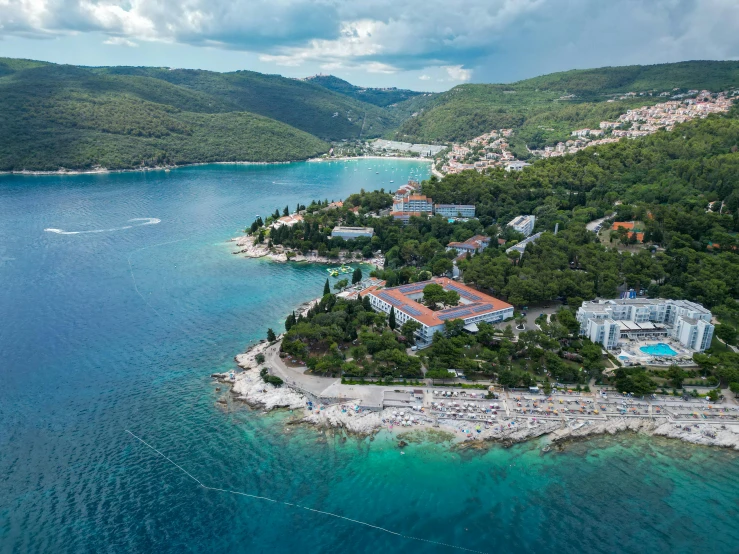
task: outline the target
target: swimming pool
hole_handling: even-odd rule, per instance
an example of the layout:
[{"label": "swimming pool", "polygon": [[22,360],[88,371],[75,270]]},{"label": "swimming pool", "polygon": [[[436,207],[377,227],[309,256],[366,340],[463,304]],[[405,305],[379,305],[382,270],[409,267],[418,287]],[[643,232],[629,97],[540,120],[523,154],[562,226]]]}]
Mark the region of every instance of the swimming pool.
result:
[{"label": "swimming pool", "polygon": [[640,348],[641,351],[649,355],[656,356],[674,356],[678,353],[668,345],[664,343],[657,343],[641,347]]}]

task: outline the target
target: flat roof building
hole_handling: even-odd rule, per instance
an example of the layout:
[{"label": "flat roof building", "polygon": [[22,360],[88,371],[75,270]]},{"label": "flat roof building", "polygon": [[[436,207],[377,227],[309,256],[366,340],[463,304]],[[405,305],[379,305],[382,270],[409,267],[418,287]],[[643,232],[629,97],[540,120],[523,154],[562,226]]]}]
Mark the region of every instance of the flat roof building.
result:
[{"label": "flat roof building", "polygon": [[[513,306],[507,303],[449,279],[441,277],[432,280],[389,288],[373,287],[361,292],[362,296],[369,295],[371,305],[374,310],[389,314],[394,307],[396,320],[399,326],[410,320],[417,322],[420,326],[416,334],[422,346],[431,342],[434,334],[438,331],[444,333],[446,321],[458,319],[462,320],[466,326],[481,322],[495,323],[513,316]],[[459,305],[435,311],[419,303],[423,296],[423,289],[430,284],[440,284],[444,290],[457,292],[460,297]]]},{"label": "flat roof building", "polygon": [[475,217],[475,205],[465,205],[443,204],[436,204],[434,207],[434,214],[452,218],[457,217],[470,218]]},{"label": "flat roof building", "polygon": [[710,347],[714,329],[711,312],[698,303],[684,300],[633,298],[585,301],[578,310],[577,319],[581,326],[580,334],[611,349],[617,348],[620,339],[646,339],[664,337],[670,337],[676,340],[684,347],[700,352]]},{"label": "flat roof building", "polygon": [[508,226],[521,233],[527,238],[533,232],[535,224],[535,219],[536,219],[534,215],[520,215],[509,222]]},{"label": "flat roof building", "polygon": [[354,227],[336,226],[332,231],[331,238],[341,237],[347,240],[359,238],[361,237],[372,238],[374,234],[374,230],[370,227]]}]

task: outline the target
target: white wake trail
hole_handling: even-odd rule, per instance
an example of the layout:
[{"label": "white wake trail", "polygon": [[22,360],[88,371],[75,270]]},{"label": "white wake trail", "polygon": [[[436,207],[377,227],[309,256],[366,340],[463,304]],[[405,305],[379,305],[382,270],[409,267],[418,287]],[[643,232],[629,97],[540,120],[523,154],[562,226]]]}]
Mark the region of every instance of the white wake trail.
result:
[{"label": "white wake trail", "polygon": [[55,228],[45,228],[44,231],[63,235],[72,235],[94,233],[100,233],[117,231],[145,225],[152,225],[160,223],[162,221],[157,218],[135,218],[128,220],[128,223],[137,222],[135,225],[127,225],[119,227],[106,229],[85,230],[81,231],[67,231]]}]

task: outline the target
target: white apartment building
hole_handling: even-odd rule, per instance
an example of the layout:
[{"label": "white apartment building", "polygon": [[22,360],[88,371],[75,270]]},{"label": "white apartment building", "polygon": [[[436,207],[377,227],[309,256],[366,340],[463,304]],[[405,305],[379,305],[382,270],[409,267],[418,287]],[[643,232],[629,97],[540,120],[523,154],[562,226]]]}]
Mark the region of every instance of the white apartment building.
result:
[{"label": "white apartment building", "polygon": [[535,215],[522,215],[515,218],[508,223],[508,226],[521,233],[527,238],[533,231],[535,224]]},{"label": "white apartment building", "polygon": [[709,347],[713,336],[714,327],[711,323],[712,316],[711,312],[698,303],[682,300],[634,298],[585,301],[578,310],[577,319],[581,326],[580,333],[610,349],[616,348],[620,339],[650,339],[670,336],[685,347],[700,352]]}]

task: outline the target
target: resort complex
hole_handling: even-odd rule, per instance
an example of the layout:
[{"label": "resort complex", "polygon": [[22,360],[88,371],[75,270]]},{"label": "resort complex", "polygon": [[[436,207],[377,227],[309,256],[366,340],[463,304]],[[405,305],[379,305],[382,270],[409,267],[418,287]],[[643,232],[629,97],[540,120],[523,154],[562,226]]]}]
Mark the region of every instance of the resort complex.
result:
[{"label": "resort complex", "polygon": [[449,218],[453,218],[466,219],[475,217],[475,206],[466,204],[433,204],[433,199],[424,195],[419,192],[420,187],[419,183],[410,180],[408,184],[404,185],[397,190],[393,199],[393,205],[391,215],[397,220],[407,223],[411,216],[419,217],[423,215],[440,215]]},{"label": "resort complex", "polygon": [[638,352],[632,349],[623,356],[641,358],[652,356],[674,356],[680,352],[666,345],[654,344],[654,341],[667,339],[687,350],[686,354],[703,351],[710,346],[714,329],[711,312],[699,304],[685,300],[631,298],[586,301],[578,310],[576,317],[581,326],[580,333],[610,350],[616,349],[622,345],[622,339],[630,342],[643,343]]},{"label": "resort complex", "polygon": [[[362,292],[362,296],[369,295],[372,309],[389,314],[394,307],[397,322],[400,326],[407,321],[415,321],[420,327],[416,333],[419,339],[419,347],[429,344],[437,331],[442,332],[447,321],[458,319],[464,321],[466,331],[476,332],[478,322],[496,323],[513,316],[514,307],[509,304],[447,278],[436,278],[436,279],[400,286],[387,288],[371,287]],[[459,294],[459,305],[436,310],[421,304],[424,294],[424,288],[431,284],[440,285],[446,292],[453,291]]]}]

